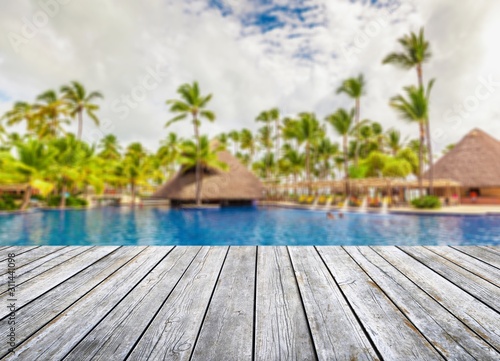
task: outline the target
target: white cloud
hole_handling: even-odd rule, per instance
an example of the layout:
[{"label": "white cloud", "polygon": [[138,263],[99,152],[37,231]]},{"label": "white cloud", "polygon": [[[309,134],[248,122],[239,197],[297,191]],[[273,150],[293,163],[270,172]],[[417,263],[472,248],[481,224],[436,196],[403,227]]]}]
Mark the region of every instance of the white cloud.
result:
[{"label": "white cloud", "polygon": [[[139,140],[153,150],[168,131],[162,127],[169,117],[165,100],[174,97],[176,88],[182,83],[198,80],[203,91],[215,94],[211,107],[219,117],[213,125],[203,125],[203,131],[211,135],[234,128],[256,128],[253,118],[263,109],[278,105],[286,114],[309,110],[316,111],[320,118],[340,106],[352,106],[349,100],[333,92],[342,79],[363,72],[368,80],[368,94],[363,100],[363,116],[380,122],[386,127],[395,126],[414,136],[416,128],[399,120],[388,105],[388,99],[416,80],[415,73],[381,65],[384,55],[397,49],[396,38],[424,24],[433,49],[433,59],[425,68],[426,78],[437,77],[437,82],[433,95],[432,120],[434,130],[444,132],[437,140],[439,148],[457,140],[469,129],[478,126],[500,137],[499,115],[496,105],[500,99],[500,86],[487,99],[481,100],[462,115],[459,124],[455,107],[471,99],[481,77],[500,79],[497,67],[500,57],[495,45],[499,27],[496,20],[500,14],[499,4],[486,0],[451,0],[403,2],[401,7],[377,7],[361,1],[335,0],[281,1],[270,2],[223,0],[223,12],[201,0],[183,2],[158,0],[140,2],[130,1],[65,0],[54,15],[16,52],[9,41],[9,33],[21,33],[23,22],[41,11],[40,2],[9,2],[1,5],[0,20],[0,112],[5,111],[15,99],[29,100],[48,88],[53,88],[74,79],[82,81],[89,90],[99,89],[107,96],[102,105],[101,118],[105,121],[104,132],[113,131],[124,143]],[[275,17],[282,26],[263,29],[255,20],[260,13]],[[158,66],[162,74],[150,90],[140,89],[144,78]],[[175,125],[172,129],[187,137],[193,133],[188,122]],[[127,113],[112,110],[125,104],[123,98],[144,98],[130,103]],[[86,125],[87,135],[91,134],[92,126]],[[44,4],[58,0],[39,0]],[[348,57],[351,50],[356,50],[355,56]],[[287,11],[284,7],[303,11]]]}]

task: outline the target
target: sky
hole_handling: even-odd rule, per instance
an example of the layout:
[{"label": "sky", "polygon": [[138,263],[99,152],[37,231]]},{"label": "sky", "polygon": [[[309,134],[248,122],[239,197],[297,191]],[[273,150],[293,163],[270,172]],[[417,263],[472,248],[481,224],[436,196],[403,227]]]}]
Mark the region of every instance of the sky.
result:
[{"label": "sky", "polygon": [[[115,133],[123,144],[140,141],[153,151],[171,130],[185,137],[193,136],[192,124],[182,121],[166,129],[164,124],[172,117],[164,101],[177,97],[176,90],[181,84],[198,80],[202,93],[214,95],[209,107],[217,116],[215,123],[203,123],[202,132],[211,136],[234,129],[249,128],[256,131],[255,117],[263,110],[278,106],[283,115],[291,116],[304,111],[315,111],[320,120],[340,107],[353,107],[352,100],[335,92],[343,79],[363,73],[367,82],[366,94],[361,100],[361,118],[379,122],[386,128],[397,127],[407,136],[416,137],[417,126],[399,119],[389,105],[389,99],[402,92],[403,87],[417,83],[416,72],[381,64],[384,56],[398,49],[397,38],[424,25],[426,36],[431,43],[432,58],[424,67],[424,79],[437,78],[431,99],[431,122],[435,148],[439,150],[457,141],[471,129],[478,127],[500,139],[500,51],[498,46],[500,2],[488,0],[385,0],[253,0],[141,0],[27,0],[23,1],[1,1],[0,8],[0,113],[5,113],[17,100],[34,101],[37,95],[48,89],[57,89],[73,80],[81,81],[89,91],[98,90],[104,94],[99,115],[102,125],[97,129],[87,117],[84,127],[84,139],[96,143],[104,134]],[[68,130],[76,132],[76,122]]]}]

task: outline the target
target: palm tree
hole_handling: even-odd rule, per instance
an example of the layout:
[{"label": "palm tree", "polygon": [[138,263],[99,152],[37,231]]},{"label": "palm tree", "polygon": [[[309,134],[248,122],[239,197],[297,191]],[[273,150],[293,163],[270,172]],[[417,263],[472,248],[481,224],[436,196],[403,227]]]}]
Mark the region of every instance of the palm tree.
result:
[{"label": "palm tree", "polygon": [[[258,138],[260,143],[265,150],[266,148],[266,157],[270,158],[272,145],[272,137],[271,130],[270,126],[267,125],[258,129]],[[271,168],[266,168],[266,178],[269,178],[271,173]]]},{"label": "palm tree", "polygon": [[63,117],[68,116],[68,109],[64,99],[58,97],[55,91],[51,90],[48,90],[37,97],[37,100],[43,103],[38,103],[34,106],[37,110],[37,115],[39,118],[37,129],[40,138],[47,137],[56,137],[59,132],[63,132],[62,124],[69,124],[69,120]]},{"label": "palm tree", "polygon": [[304,170],[305,166],[305,155],[292,148],[289,148],[284,151],[283,157],[280,159],[279,164],[280,167],[285,174],[292,174],[294,183],[297,183],[298,179],[298,175]]},{"label": "palm tree", "polygon": [[[212,98],[212,94],[201,96],[197,81],[190,84],[183,84],[178,88],[177,93],[181,96],[181,100],[167,100],[167,104],[171,104],[170,111],[173,113],[178,113],[179,115],[170,120],[166,125],[167,127],[176,122],[184,119],[191,115],[194,129],[194,133],[198,151],[200,151],[200,141],[199,128],[201,124],[200,118],[204,118],[211,122],[215,120],[215,115],[212,111],[205,109],[208,103]],[[196,204],[201,206],[201,165],[197,165],[195,170],[196,178]]]},{"label": "palm tree", "polygon": [[425,133],[425,126],[428,115],[429,98],[433,83],[431,79],[426,90],[422,87],[418,88],[414,86],[406,87],[405,90],[407,98],[400,95],[392,98],[390,104],[397,112],[401,118],[410,122],[416,122],[419,126],[419,176],[418,174],[420,195],[423,196],[423,171],[424,155]]},{"label": "palm tree", "polygon": [[[405,35],[398,40],[403,49],[403,52],[392,52],[383,59],[383,64],[391,64],[404,69],[410,69],[415,68],[417,73],[418,83],[418,87],[424,87],[423,74],[423,64],[429,61],[432,55],[429,42],[425,39],[424,32],[424,28],[421,28],[418,34],[412,32],[408,35]],[[429,158],[430,166],[429,170],[431,194],[433,193],[433,177],[434,179],[433,168],[432,141],[431,137],[430,122],[428,117],[425,124],[426,140],[429,153]]]},{"label": "palm tree", "polygon": [[403,145],[401,139],[401,132],[395,129],[389,129],[386,134],[386,141],[389,148],[391,152],[392,156],[396,156],[397,153],[402,149]]},{"label": "palm tree", "polygon": [[360,139],[359,134],[360,112],[360,101],[361,97],[365,94],[365,84],[364,77],[361,73],[358,77],[350,78],[343,81],[342,85],[337,89],[337,94],[344,93],[351,98],[355,100],[355,126],[357,127],[356,140],[357,146],[355,152],[355,165],[358,166],[359,154],[359,147]]},{"label": "palm tree", "polygon": [[316,151],[316,155],[320,164],[320,178],[327,179],[329,171],[331,168],[330,164],[330,160],[338,154],[339,150],[338,144],[332,143],[330,139],[326,138],[322,138],[317,145],[315,151]]},{"label": "palm tree", "polygon": [[199,145],[189,140],[184,142],[181,146],[181,151],[179,161],[183,168],[183,172],[186,172],[194,168],[198,168],[201,170],[200,175],[200,189],[203,181],[203,174],[205,170],[210,168],[213,169],[228,170],[228,165],[218,159],[218,152],[224,149],[220,144],[213,146],[211,146],[207,136],[202,136],[201,135]]},{"label": "palm tree", "polygon": [[349,112],[346,110],[341,108],[334,113],[326,117],[326,121],[331,125],[338,135],[342,136],[343,140],[343,149],[344,167],[344,171],[346,182],[346,194],[349,194],[350,189],[349,184],[349,170],[348,147],[348,137],[351,132],[353,128],[353,120],[355,111],[354,109]]},{"label": "palm tree", "polygon": [[132,206],[135,207],[136,199],[137,186],[147,178],[151,169],[151,165],[148,158],[148,155],[140,142],[136,142],[130,144],[127,148],[123,161],[122,172],[123,177],[126,179],[128,184],[130,185],[131,193]]},{"label": "palm tree", "polygon": [[29,103],[25,102],[16,102],[11,110],[7,112],[3,115],[1,119],[6,121],[6,125],[11,126],[18,124],[24,121],[26,122],[26,128],[28,133],[33,133],[36,131],[40,117],[36,108],[36,107]]},{"label": "palm tree", "polygon": [[[157,152],[156,156],[160,159],[162,165],[166,167],[168,177],[171,177],[175,171],[175,165],[178,160],[179,155],[180,151],[181,140],[176,133],[170,132],[167,137],[166,140],[162,141],[160,147]],[[221,142],[222,146],[225,145]]]},{"label": "palm tree", "polygon": [[87,144],[81,141],[77,140],[73,134],[69,134],[64,137],[58,138],[51,141],[50,145],[57,150],[54,160],[55,160],[54,178],[57,180],[61,187],[61,198],[59,206],[61,208],[66,208],[66,196],[70,184],[80,180],[80,169],[87,160],[86,156]]},{"label": "palm tree", "polygon": [[14,146],[17,154],[17,159],[6,153],[9,157],[3,157],[3,161],[0,174],[0,183],[3,177],[18,177],[18,180],[28,184],[24,194],[24,198],[21,206],[21,210],[25,210],[29,205],[34,185],[38,188],[45,188],[49,193],[53,186],[45,181],[47,173],[53,165],[53,162],[55,154],[54,149],[50,148],[46,143],[33,139],[25,141],[16,142]]},{"label": "palm tree", "polygon": [[98,147],[101,151],[98,156],[106,160],[119,160],[121,157],[121,147],[116,136],[112,134],[108,134],[103,138],[101,139]]},{"label": "palm tree", "polygon": [[70,86],[66,85],[60,88],[60,90],[63,95],[63,99],[67,102],[69,110],[69,115],[73,118],[78,117],[78,128],[77,139],[81,139],[83,127],[83,114],[85,112],[93,120],[96,125],[99,125],[99,120],[94,111],[99,110],[99,106],[93,103],[93,100],[104,97],[100,92],[95,91],[88,93],[82,84],[76,81],[72,81]]},{"label": "palm tree", "polygon": [[318,141],[324,137],[325,133],[324,129],[320,125],[314,113],[303,112],[299,114],[299,118],[298,122],[297,133],[299,142],[305,144],[306,168],[306,180],[310,182],[311,166],[311,146],[315,145]]},{"label": "palm tree", "polygon": [[230,132],[229,131],[228,137],[232,142],[233,144],[234,152],[235,156],[238,152],[238,144],[240,141],[240,134],[238,131],[234,130]]},{"label": "palm tree", "polygon": [[240,143],[241,149],[246,150],[249,152],[250,158],[249,162],[251,163],[255,160],[254,159],[256,148],[257,147],[255,138],[252,132],[248,129],[242,129],[241,133],[240,134]]}]

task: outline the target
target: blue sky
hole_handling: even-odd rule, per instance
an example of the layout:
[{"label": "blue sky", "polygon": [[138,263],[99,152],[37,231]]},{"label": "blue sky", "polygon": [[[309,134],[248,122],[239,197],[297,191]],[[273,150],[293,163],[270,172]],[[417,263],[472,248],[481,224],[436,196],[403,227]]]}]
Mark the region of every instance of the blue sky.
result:
[{"label": "blue sky", "polygon": [[[400,93],[402,88],[417,81],[415,73],[381,65],[381,61],[386,54],[398,49],[397,38],[424,25],[433,50],[433,59],[423,68],[426,80],[436,76],[431,112],[438,150],[457,140],[471,128],[478,126],[500,137],[500,87],[494,86],[486,98],[478,100],[475,94],[485,79],[500,79],[498,68],[500,57],[496,44],[499,32],[500,3],[487,0],[382,0],[378,1],[328,0],[185,0],[147,0],[140,2],[129,0],[89,1],[72,1],[58,7],[42,26],[26,25],[43,11],[39,2],[3,2],[0,9],[0,106],[0,112],[8,111],[14,100],[33,101],[38,94],[50,88],[57,88],[73,79],[81,81],[90,90],[100,90],[106,95],[101,104],[101,130],[87,124],[84,133],[92,140],[112,131],[124,142],[141,141],[154,149],[168,131],[162,127],[169,118],[165,100],[176,96],[175,90],[182,83],[198,80],[203,92],[215,94],[210,106],[217,114],[217,121],[210,126],[202,125],[202,131],[210,135],[236,128],[256,128],[255,117],[261,110],[277,106],[289,117],[303,111],[315,111],[320,119],[340,107],[351,108],[353,103],[346,97],[334,93],[342,79],[362,73],[367,80],[367,94],[362,100],[362,117],[382,123],[385,128],[396,127],[409,136],[415,136],[415,127],[400,120],[388,104],[390,97]],[[179,124],[169,129],[190,137],[192,130],[188,124]],[[24,39],[17,49],[12,42],[12,33]],[[144,79],[153,76],[155,84],[147,89],[143,87]],[[31,26],[29,37],[21,35],[27,26]]]}]

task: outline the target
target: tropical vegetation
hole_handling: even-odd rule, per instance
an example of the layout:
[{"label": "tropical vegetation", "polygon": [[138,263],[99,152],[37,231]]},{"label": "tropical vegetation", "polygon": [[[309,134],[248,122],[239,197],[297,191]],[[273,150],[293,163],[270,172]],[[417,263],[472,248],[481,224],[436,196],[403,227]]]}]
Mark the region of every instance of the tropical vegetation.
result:
[{"label": "tropical vegetation", "polygon": [[[227,165],[218,160],[217,153],[223,149],[232,153],[246,166],[266,182],[277,182],[346,179],[344,195],[350,195],[349,180],[370,177],[406,178],[413,176],[418,178],[423,197],[423,172],[433,161],[430,121],[430,96],[434,79],[425,84],[423,76],[423,64],[431,59],[430,47],[422,28],[419,33],[411,33],[397,40],[404,50],[389,54],[382,61],[405,69],[416,69],[418,82],[403,89],[402,94],[387,98],[399,119],[416,125],[414,136],[405,138],[396,128],[385,129],[381,122],[371,120],[361,115],[362,99],[370,95],[367,90],[365,76],[361,74],[342,80],[331,96],[348,96],[353,101],[351,109],[340,108],[321,118],[309,110],[284,117],[277,107],[261,111],[255,115],[255,131],[249,128],[235,129],[217,135],[215,143],[204,132],[204,121],[213,122],[217,116],[210,108],[212,94],[203,94],[197,82],[181,85],[177,90],[178,98],[165,100],[172,118],[164,125],[168,127],[186,119],[192,124],[193,139],[183,139],[173,132],[166,134],[156,150],[146,149],[139,141],[124,146],[114,134],[107,134],[95,144],[86,143],[83,134],[89,120],[99,127],[99,103],[104,96],[100,91],[87,91],[82,83],[73,81],[57,90],[51,89],[43,92],[31,102],[26,100],[16,102],[0,119],[0,184],[25,184],[24,198],[13,201],[11,196],[0,197],[0,208],[8,209],[19,208],[25,210],[32,201],[32,196],[46,201],[50,207],[85,206],[87,196],[92,193],[128,193],[132,204],[137,204],[137,195],[150,194],[152,189],[170,179],[179,169],[184,172],[194,171],[196,181],[196,204],[202,204],[201,189],[205,168],[227,169]],[[72,121],[76,121],[76,135],[72,133]],[[24,125],[24,133],[12,131]],[[325,195],[320,202],[328,201]]]}]

